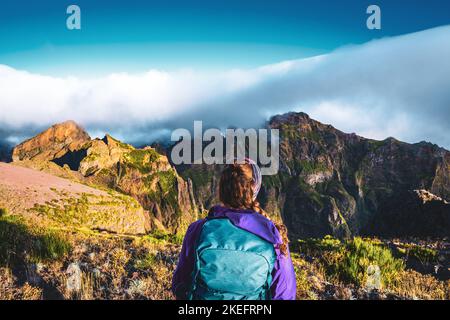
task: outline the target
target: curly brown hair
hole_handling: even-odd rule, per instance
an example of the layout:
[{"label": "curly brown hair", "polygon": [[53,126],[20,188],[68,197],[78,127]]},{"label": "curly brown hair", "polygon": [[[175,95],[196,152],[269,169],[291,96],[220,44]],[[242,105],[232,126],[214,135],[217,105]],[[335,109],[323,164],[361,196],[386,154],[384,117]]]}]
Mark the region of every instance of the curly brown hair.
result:
[{"label": "curly brown hair", "polygon": [[[249,209],[259,213],[268,219],[271,220],[267,214],[260,206],[259,202],[253,199],[252,179],[253,173],[251,165],[247,163],[241,164],[236,163],[226,166],[222,173],[219,185],[219,197],[221,202],[227,207],[234,209]],[[287,255],[288,249],[288,239],[286,226],[282,223],[273,222],[274,223],[282,238],[282,243],[279,248],[283,255]]]}]

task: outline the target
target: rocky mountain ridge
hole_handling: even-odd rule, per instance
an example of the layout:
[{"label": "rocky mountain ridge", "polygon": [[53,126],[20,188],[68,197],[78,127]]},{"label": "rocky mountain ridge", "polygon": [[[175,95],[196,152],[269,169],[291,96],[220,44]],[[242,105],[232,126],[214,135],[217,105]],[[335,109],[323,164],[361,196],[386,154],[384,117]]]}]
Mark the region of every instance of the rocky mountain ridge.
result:
[{"label": "rocky mountain ridge", "polygon": [[[354,235],[405,236],[449,236],[450,220],[450,152],[430,143],[409,144],[390,138],[380,141],[364,138],[354,134],[348,134],[314,120],[304,113],[288,113],[274,117],[267,123],[267,127],[279,129],[281,134],[280,147],[280,170],[277,175],[264,177],[259,199],[265,210],[275,219],[282,219],[288,228],[291,239],[323,236],[329,234],[339,237]],[[153,228],[161,228],[172,233],[183,232],[189,223],[197,219],[199,214],[218,202],[217,191],[221,166],[193,165],[173,166],[166,155],[171,152],[150,147],[136,148],[107,135],[102,139],[93,139],[78,125],[70,121],[55,126],[17,146],[13,151],[13,163],[31,167],[121,192],[134,197],[150,215]]]},{"label": "rocky mountain ridge", "polygon": [[85,130],[71,120],[53,126],[40,134],[16,146],[13,151],[13,164],[24,166],[46,171],[50,173],[63,176],[80,182],[114,190],[134,197],[149,215],[152,229],[161,229],[172,233],[183,232],[189,223],[197,218],[197,211],[189,183],[180,178],[175,170],[170,164],[166,156],[159,154],[155,149],[148,147],[137,149],[130,145],[119,141],[108,135],[101,139],[91,139]]},{"label": "rocky mountain ridge", "polygon": [[[306,113],[286,113],[272,118],[266,126],[280,130],[280,171],[276,176],[264,176],[259,200],[268,213],[283,220],[287,226],[292,239],[323,236],[329,234],[341,237],[358,234],[371,235],[407,236],[411,235],[432,236],[450,236],[450,206],[444,200],[450,199],[450,152],[433,144],[424,142],[413,144],[404,143],[392,138],[379,141],[341,132],[330,125],[326,125],[312,119]],[[204,203],[208,206],[217,201],[217,189],[220,166],[193,165],[179,170],[184,179],[193,179],[197,203]],[[422,203],[420,195],[413,190],[425,190],[442,198],[431,205]]]}]

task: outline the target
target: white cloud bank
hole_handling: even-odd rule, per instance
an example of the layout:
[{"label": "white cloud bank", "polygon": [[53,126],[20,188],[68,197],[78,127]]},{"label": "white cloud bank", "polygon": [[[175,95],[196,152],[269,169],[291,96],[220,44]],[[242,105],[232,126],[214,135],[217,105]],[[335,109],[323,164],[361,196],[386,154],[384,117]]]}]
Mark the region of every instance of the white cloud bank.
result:
[{"label": "white cloud bank", "polygon": [[0,64],[0,136],[11,141],[16,137],[22,138],[54,123],[72,119],[82,124],[94,135],[109,132],[131,142],[149,142],[160,133],[180,127],[192,128],[193,120],[203,120],[206,125],[223,128],[230,126],[247,127],[260,126],[270,115],[290,111],[305,111],[317,120],[331,124],[339,129],[372,138],[381,139],[391,136],[410,142],[425,140],[450,148],[450,25],[408,35],[372,41],[366,44],[339,49],[329,54],[312,58],[285,62],[249,70],[231,70],[227,72],[210,73],[187,69],[174,72],[152,70],[139,74],[120,73],[93,79],[51,77],[13,69]]}]

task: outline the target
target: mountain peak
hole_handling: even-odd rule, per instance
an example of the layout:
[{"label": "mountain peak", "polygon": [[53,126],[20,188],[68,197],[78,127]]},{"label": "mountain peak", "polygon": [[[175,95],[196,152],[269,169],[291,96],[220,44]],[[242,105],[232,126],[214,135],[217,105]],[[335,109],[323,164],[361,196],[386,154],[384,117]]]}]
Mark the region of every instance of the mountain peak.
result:
[{"label": "mountain peak", "polygon": [[91,139],[89,135],[82,127],[72,120],[70,120],[56,124],[32,138],[29,139],[16,146],[13,150],[12,161],[31,160],[29,159],[40,160],[52,160],[61,157],[69,151],[74,151],[79,149],[84,144]]},{"label": "mountain peak", "polygon": [[308,122],[312,120],[309,116],[309,115],[303,112],[290,112],[286,113],[273,116],[270,120],[270,124],[277,123],[288,123],[292,124],[293,123],[297,124],[303,122]]}]

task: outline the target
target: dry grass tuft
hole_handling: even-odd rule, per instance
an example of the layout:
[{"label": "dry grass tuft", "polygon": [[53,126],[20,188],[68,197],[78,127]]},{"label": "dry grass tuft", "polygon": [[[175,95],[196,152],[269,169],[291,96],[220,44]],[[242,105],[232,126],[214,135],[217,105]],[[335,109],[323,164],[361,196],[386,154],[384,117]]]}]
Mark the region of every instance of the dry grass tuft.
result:
[{"label": "dry grass tuft", "polygon": [[424,275],[418,272],[411,270],[406,270],[400,274],[399,280],[393,285],[388,288],[391,291],[403,297],[415,299],[432,300],[446,300],[450,299],[450,279],[445,282],[439,281],[431,275]]}]

